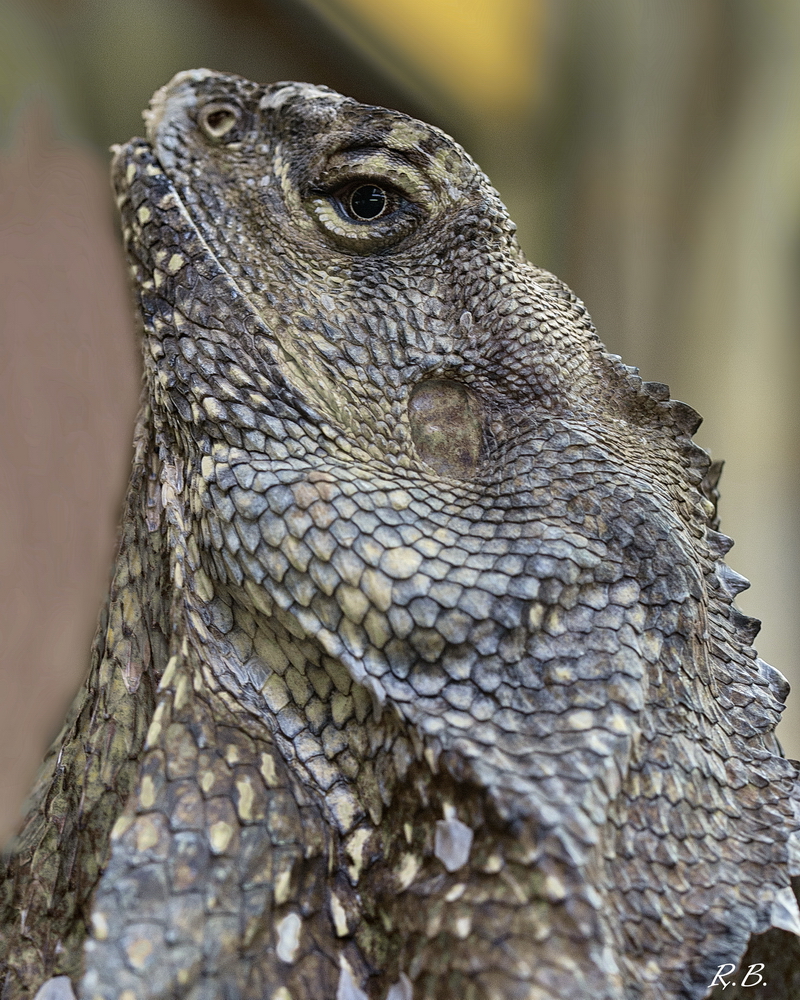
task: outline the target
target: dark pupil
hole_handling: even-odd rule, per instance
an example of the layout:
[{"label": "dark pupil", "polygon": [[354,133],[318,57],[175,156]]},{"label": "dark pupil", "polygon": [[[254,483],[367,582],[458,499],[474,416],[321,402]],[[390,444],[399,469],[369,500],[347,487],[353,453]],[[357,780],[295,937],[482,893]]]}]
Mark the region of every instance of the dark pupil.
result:
[{"label": "dark pupil", "polygon": [[365,220],[375,219],[384,213],[387,205],[387,196],[384,190],[372,184],[364,184],[355,189],[350,196],[349,203],[352,214],[357,218]]}]

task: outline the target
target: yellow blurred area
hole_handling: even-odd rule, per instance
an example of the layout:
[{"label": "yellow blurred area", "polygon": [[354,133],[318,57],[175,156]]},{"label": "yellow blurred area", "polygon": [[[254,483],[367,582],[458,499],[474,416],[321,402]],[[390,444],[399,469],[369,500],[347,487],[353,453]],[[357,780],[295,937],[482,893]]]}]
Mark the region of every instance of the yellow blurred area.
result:
[{"label": "yellow blurred area", "polygon": [[530,106],[536,90],[544,10],[543,0],[394,0],[390,4],[370,0],[315,0],[314,6],[345,20],[352,33],[376,40],[382,50],[389,53],[402,63],[407,72],[414,72],[451,101],[477,115],[485,114],[516,115]]}]

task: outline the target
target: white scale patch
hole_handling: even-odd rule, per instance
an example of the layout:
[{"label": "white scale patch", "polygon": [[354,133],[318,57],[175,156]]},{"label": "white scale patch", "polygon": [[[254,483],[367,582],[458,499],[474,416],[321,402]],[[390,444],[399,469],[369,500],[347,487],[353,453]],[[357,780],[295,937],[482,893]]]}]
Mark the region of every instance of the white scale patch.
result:
[{"label": "white scale patch", "polygon": [[76,1000],[70,979],[66,976],[57,976],[46,981],[39,989],[35,995],[34,1000]]},{"label": "white scale patch", "polygon": [[351,971],[345,960],[343,958],[337,987],[336,1000],[369,1000],[367,994],[356,984]]},{"label": "white scale patch", "polygon": [[334,105],[341,104],[344,98],[340,95],[323,90],[313,85],[297,83],[293,83],[264,96],[261,100],[259,106],[261,110],[279,110],[290,98],[295,97],[306,100],[322,99]]},{"label": "white scale patch", "polygon": [[770,914],[771,926],[793,933],[800,936],[800,911],[792,888],[788,886],[778,892],[773,901]]},{"label": "white scale patch", "polygon": [[281,961],[293,964],[299,947],[299,935],[301,927],[301,918],[293,911],[276,924],[275,928],[278,939],[276,947],[276,954]]},{"label": "white scale patch", "polygon": [[407,975],[401,971],[399,981],[392,986],[387,993],[386,1000],[413,1000],[413,990],[411,982]]},{"label": "white scale patch", "polygon": [[445,819],[436,823],[434,854],[444,865],[448,872],[455,872],[466,864],[469,858],[474,835],[473,830],[455,817],[455,811],[452,806],[445,805],[444,809]]}]

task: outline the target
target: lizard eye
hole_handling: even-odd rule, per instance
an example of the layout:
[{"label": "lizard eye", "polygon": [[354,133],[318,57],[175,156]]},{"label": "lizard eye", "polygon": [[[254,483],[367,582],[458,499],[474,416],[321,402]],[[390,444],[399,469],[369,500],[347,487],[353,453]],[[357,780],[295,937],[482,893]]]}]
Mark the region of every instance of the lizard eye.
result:
[{"label": "lizard eye", "polygon": [[353,218],[364,221],[370,221],[385,215],[389,206],[389,197],[384,189],[374,184],[362,184],[350,191],[343,200],[343,205]]},{"label": "lizard eye", "polygon": [[397,191],[373,182],[358,181],[348,185],[333,194],[334,200],[341,213],[348,219],[360,223],[372,223],[390,216],[406,205],[407,201]]},{"label": "lizard eye", "polygon": [[328,180],[324,176],[306,202],[306,206],[319,225],[334,241],[345,249],[368,253],[396,244],[416,229],[425,216],[425,209],[401,188],[379,177],[371,178],[359,170],[360,176]]},{"label": "lizard eye", "polygon": [[235,105],[224,103],[212,103],[203,108],[199,116],[199,124],[208,137],[215,140],[219,140],[230,132],[237,123],[240,117],[240,111]]}]

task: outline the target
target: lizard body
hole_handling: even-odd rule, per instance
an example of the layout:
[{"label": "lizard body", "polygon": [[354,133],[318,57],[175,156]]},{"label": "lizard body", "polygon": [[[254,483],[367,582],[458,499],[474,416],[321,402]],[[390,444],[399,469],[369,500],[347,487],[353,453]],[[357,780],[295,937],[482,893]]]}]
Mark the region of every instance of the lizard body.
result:
[{"label": "lizard body", "polygon": [[525,261],[498,195],[464,151],[438,129],[307,84],[260,85],[203,70],[181,74],[153,97],[146,135],[116,150],[113,174],[143,330],[146,387],[119,553],[88,680],[43,769],[3,881],[2,1000],[29,997],[48,977],[69,976],[84,1000],[271,998],[275,1000],[634,1000],[702,997],[720,964],[739,962],[753,934],[800,929],[790,878],[796,872],[797,774],[773,737],[788,686],[751,648],[757,625],[731,603],[745,582],[722,562],[731,542],[717,531],[714,498],[718,470],[691,440],[698,415],[604,351],[582,304],[562,282]]}]

